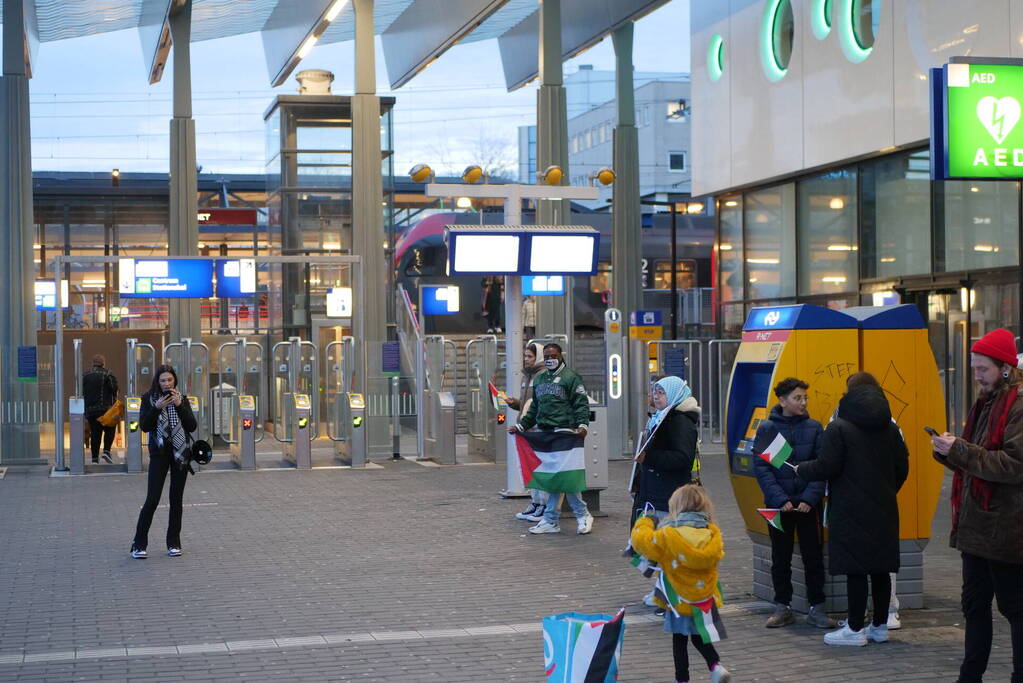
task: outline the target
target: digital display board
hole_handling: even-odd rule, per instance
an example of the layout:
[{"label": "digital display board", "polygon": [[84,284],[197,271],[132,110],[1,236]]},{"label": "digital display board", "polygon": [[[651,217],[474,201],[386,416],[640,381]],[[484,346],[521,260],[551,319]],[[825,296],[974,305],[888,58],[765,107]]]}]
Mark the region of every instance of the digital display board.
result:
[{"label": "digital display board", "polygon": [[565,283],[564,276],[558,275],[539,275],[537,276],[527,276],[522,278],[522,293],[525,296],[544,295],[561,295],[565,294]]},{"label": "digital display board", "polygon": [[513,275],[519,273],[519,256],[521,236],[516,234],[465,234],[452,232],[449,236],[449,274],[482,274],[497,275],[506,274]]},{"label": "digital display board", "polygon": [[255,293],[257,288],[257,273],[255,259],[221,259],[216,261],[217,282],[216,287],[216,296],[222,298],[236,298],[249,296]]},{"label": "digital display board", "polygon": [[207,298],[213,296],[213,284],[214,262],[206,259],[132,259],[119,259],[119,294],[125,298]]},{"label": "digital display board", "polygon": [[348,287],[335,287],[327,289],[326,298],[326,313],[327,317],[336,318],[347,318],[352,316],[353,298],[352,288]]},{"label": "digital display board", "polygon": [[422,303],[424,315],[451,315],[459,312],[459,288],[455,286],[422,286]]},{"label": "digital display board", "polygon": [[[56,306],[56,286],[53,280],[39,280],[34,283],[35,306],[36,310],[55,310]],[[69,308],[69,285],[67,280],[61,280],[61,294],[62,308]]]},{"label": "digital display board", "polygon": [[932,177],[938,179],[1023,179],[1023,106],[1023,59],[977,58],[959,58],[939,69],[932,69],[931,99],[932,105]]},{"label": "digital display board", "polygon": [[597,273],[598,235],[594,234],[529,234],[528,256],[525,273],[532,274],[568,274],[591,275]]}]

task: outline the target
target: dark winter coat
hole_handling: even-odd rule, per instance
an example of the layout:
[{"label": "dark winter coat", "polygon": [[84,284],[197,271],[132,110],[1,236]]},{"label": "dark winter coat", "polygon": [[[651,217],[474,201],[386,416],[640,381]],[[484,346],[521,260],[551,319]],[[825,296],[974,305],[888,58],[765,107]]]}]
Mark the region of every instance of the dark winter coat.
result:
[{"label": "dark winter coat", "polygon": [[[767,419],[758,428],[754,443],[754,453],[763,453],[779,432],[794,450],[787,461],[794,465],[815,459],[819,455],[823,430],[819,422],[804,415],[790,417],[783,415],[781,405],[775,405]],[[795,507],[802,501],[815,508],[820,502],[824,494],[825,486],[823,482],[809,483],[796,476],[795,471],[787,465],[775,468],[758,456],[754,463],[755,474],[764,496],[766,508],[780,508],[788,501]]]},{"label": "dark winter coat", "polygon": [[700,411],[695,400],[690,397],[668,412],[645,450],[644,462],[637,467],[638,491],[635,500],[635,509],[642,510],[648,501],[656,510],[667,511],[669,498],[676,489],[691,482],[691,472],[696,457]]},{"label": "dark winter coat", "polygon": [[[162,454],[158,445],[159,438],[157,434],[160,412],[153,404],[153,400],[159,398],[161,393],[147,392],[141,399],[141,406],[139,420],[140,429],[149,434],[148,443],[150,457],[170,457],[170,444],[165,439],[164,450]],[[180,405],[175,407],[182,427],[187,435],[196,431],[198,424],[191,407],[188,397],[182,394],[182,400]]]},{"label": "dark winter coat", "polygon": [[827,480],[830,486],[829,495],[828,528],[829,572],[833,575],[860,575],[896,572],[900,568],[898,492],[907,478],[909,467],[908,450],[897,425],[892,421],[889,405],[882,389],[876,386],[860,386],[849,391],[839,402],[838,416],[824,431],[820,455],[816,460],[798,465],[797,474],[807,481]]},{"label": "dark winter coat", "polygon": [[[1019,391],[1018,395],[1009,412],[1000,450],[987,450],[980,444],[988,443],[990,428],[990,413],[995,396],[981,397],[978,401],[981,405],[971,444],[958,437],[947,456],[934,453],[934,458],[951,469],[962,468],[965,477],[957,531],[951,536],[950,545],[960,551],[995,561],[1023,565],[1023,387],[1009,386],[1000,391]],[[975,476],[995,484],[987,511],[983,508],[971,492],[971,482]]]},{"label": "dark winter coat", "polygon": [[82,379],[82,390],[85,407],[85,413],[87,417],[97,417],[102,415],[115,403],[118,390],[117,378],[103,366],[94,366],[91,371],[85,374]]}]

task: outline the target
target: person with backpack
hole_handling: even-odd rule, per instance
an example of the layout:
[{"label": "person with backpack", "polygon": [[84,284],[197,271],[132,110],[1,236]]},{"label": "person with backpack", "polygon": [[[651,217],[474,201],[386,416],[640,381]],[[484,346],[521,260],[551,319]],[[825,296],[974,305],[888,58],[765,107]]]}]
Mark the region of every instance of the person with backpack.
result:
[{"label": "person with backpack", "polygon": [[105,367],[105,356],[96,353],[93,357],[92,369],[82,377],[82,393],[85,405],[85,413],[90,429],[90,444],[93,463],[98,463],[101,440],[103,448],[102,457],[105,463],[113,463],[113,459],[110,451],[114,440],[116,426],[104,426],[98,419],[115,404],[118,391],[117,377]]}]

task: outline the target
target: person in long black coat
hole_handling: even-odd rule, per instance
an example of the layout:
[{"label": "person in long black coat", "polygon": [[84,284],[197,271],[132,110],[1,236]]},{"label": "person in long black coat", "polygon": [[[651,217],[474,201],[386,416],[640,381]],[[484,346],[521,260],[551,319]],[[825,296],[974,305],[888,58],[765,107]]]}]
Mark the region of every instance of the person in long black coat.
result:
[{"label": "person in long black coat", "polygon": [[[839,402],[838,417],[825,429],[820,456],[815,460],[799,464],[796,469],[798,476],[808,481],[828,480],[830,490],[828,521],[829,572],[833,575],[846,574],[849,606],[847,623],[841,628],[825,635],[825,642],[834,645],[865,645],[868,639],[878,642],[887,641],[887,619],[891,588],[890,574],[900,568],[898,492],[909,474],[908,450],[897,426],[892,420],[889,406],[882,388],[866,384],[851,389]],[[873,623],[864,630],[868,575],[871,583],[873,596]]]}]

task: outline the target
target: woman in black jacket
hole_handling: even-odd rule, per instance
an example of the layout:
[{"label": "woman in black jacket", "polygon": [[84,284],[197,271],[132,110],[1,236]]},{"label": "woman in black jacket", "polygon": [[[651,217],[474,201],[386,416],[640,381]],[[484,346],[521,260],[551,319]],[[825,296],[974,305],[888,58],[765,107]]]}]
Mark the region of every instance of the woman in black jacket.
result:
[{"label": "woman in black jacket", "polygon": [[634,504],[633,521],[649,502],[658,513],[666,513],[668,509],[668,500],[676,489],[691,482],[692,470],[697,454],[698,428],[700,417],[700,409],[687,383],[679,378],[670,376],[657,381],[653,386],[652,393],[653,405],[657,410],[648,423],[647,434],[654,434],[638,457],[637,488]]},{"label": "woman in black jacket", "polygon": [[161,365],[156,370],[151,389],[142,397],[139,424],[141,429],[148,434],[150,460],[148,474],[148,487],[146,500],[140,512],[131,552],[132,558],[143,559],[147,557],[148,534],[155,511],[159,503],[168,470],[171,480],[169,496],[170,510],[167,537],[168,556],[180,556],[182,552],[180,536],[183,492],[189,470],[189,452],[188,434],[196,430],[197,422],[187,398],[177,390],[177,377],[172,365]]},{"label": "woman in black jacket", "polygon": [[[891,588],[890,574],[900,568],[898,492],[909,474],[908,452],[898,427],[892,420],[889,405],[882,389],[875,385],[862,385],[850,389],[840,401],[837,417],[825,428],[821,451],[817,459],[799,464],[796,469],[798,476],[808,481],[828,480],[830,487],[828,521],[829,572],[833,575],[847,575],[848,621],[842,628],[824,635],[825,643],[833,645],[865,645],[868,639],[877,642],[888,641],[887,619]],[[873,592],[873,623],[864,628],[868,575]]]}]

